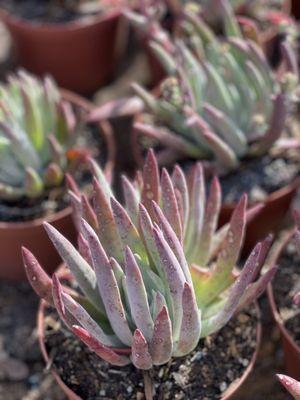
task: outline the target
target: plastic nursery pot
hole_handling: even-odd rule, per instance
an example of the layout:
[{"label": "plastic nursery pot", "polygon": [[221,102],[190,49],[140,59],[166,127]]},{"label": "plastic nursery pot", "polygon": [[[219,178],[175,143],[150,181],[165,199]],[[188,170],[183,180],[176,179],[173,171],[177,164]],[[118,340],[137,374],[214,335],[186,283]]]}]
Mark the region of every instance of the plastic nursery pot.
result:
[{"label": "plastic nursery pot", "polygon": [[[262,334],[262,329],[261,322],[258,322],[256,332],[256,348],[254,352],[250,362],[248,366],[241,377],[237,380],[232,383],[226,391],[223,396],[220,400],[238,400],[238,394],[239,390],[248,377],[252,371],[254,367],[257,357],[258,351],[260,346]],[[44,328],[45,324],[45,310],[47,303],[43,300],[41,300],[39,306],[37,317],[37,324],[38,338],[41,352],[45,361],[46,365],[50,365],[50,358],[45,345],[45,332]],[[85,400],[75,394],[61,379],[56,371],[52,367],[51,372],[56,381],[69,400]],[[62,277],[69,278],[64,275],[64,269],[62,266],[57,273]],[[257,314],[260,318],[260,310],[258,304],[259,303],[255,303]]]},{"label": "plastic nursery pot", "polygon": [[[284,357],[286,372],[295,379],[300,380],[300,347],[296,343],[289,332],[285,327],[277,306],[276,303],[272,284],[270,283],[268,286],[267,292],[272,314],[276,324],[279,330],[281,335],[282,345],[284,353]],[[291,239],[295,230],[289,231],[289,233],[281,244],[279,248],[278,248],[274,257],[274,264],[276,264],[279,259],[282,252],[287,244]]]},{"label": "plastic nursery pot", "polygon": [[[21,254],[21,246],[27,247],[37,258],[46,271],[50,273],[54,271],[61,262],[61,260],[46,233],[43,227],[43,222],[46,221],[50,223],[72,242],[75,243],[77,236],[72,217],[72,210],[70,206],[45,218],[39,218],[31,221],[21,222],[0,222],[0,279],[17,280],[25,280],[26,277]],[[101,131],[106,147],[106,163],[104,169],[107,177],[111,177],[114,165],[114,150],[113,139],[110,131],[105,124],[101,124]],[[62,90],[62,96],[74,106],[82,110],[87,113],[92,109],[93,105],[79,96],[67,91]]]},{"label": "plastic nursery pot", "polygon": [[47,73],[53,76],[60,86],[82,94],[91,94],[112,79],[121,54],[121,41],[125,44],[125,31],[120,32],[124,27],[120,12],[114,11],[103,13],[98,16],[65,23],[38,23],[19,18],[1,9],[0,14],[12,37],[14,51],[17,63],[29,71],[37,75],[43,75]]},{"label": "plastic nursery pot", "polygon": [[[288,212],[293,199],[300,185],[300,178],[297,178],[288,185],[268,195],[264,202],[262,208],[252,219],[248,224],[246,230],[245,242],[243,249],[243,256],[247,256],[258,242],[266,237],[270,232],[277,233],[282,226],[284,219]],[[230,204],[225,203],[222,206],[219,224],[221,226],[230,220],[231,215],[237,204],[238,203]],[[254,205],[250,203],[250,207]]]}]

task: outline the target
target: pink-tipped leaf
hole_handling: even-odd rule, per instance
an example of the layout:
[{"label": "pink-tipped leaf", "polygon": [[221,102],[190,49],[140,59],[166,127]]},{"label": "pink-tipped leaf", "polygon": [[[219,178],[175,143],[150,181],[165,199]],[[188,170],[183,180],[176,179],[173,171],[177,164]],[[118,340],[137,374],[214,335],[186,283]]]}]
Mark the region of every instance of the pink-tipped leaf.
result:
[{"label": "pink-tipped leaf", "polygon": [[112,256],[118,260],[116,261],[123,261],[123,251],[122,246],[117,227],[110,204],[110,201],[107,197],[105,193],[99,183],[97,179],[93,179],[94,189],[94,209],[98,220],[99,230],[98,232],[101,243],[103,246],[109,257]]},{"label": "pink-tipped leaf", "polygon": [[22,252],[23,262],[25,270],[28,280],[32,287],[39,297],[45,300],[50,304],[53,304],[52,293],[52,281],[50,278],[41,266],[38,261],[30,251],[24,247],[22,247]]},{"label": "pink-tipped leaf", "polygon": [[201,313],[198,309],[194,293],[192,287],[186,282],[184,286],[182,297],[182,307],[183,311],[180,332],[179,340],[175,351],[175,355],[183,356],[191,352],[197,345],[200,337],[201,331]]},{"label": "pink-tipped leaf", "polygon": [[105,361],[113,365],[119,366],[121,367],[129,364],[130,362],[129,358],[118,354],[114,351],[100,342],[82,327],[74,325],[72,328],[73,333],[81,340],[98,356]]},{"label": "pink-tipped leaf", "polygon": [[159,313],[156,318],[154,325],[154,331],[153,336],[150,342],[149,347],[150,352],[154,365],[161,365],[167,363],[170,359],[172,355],[173,348],[172,333],[172,325],[168,311],[167,307],[164,305]]},{"label": "pink-tipped leaf", "polygon": [[296,400],[300,400],[300,382],[299,382],[292,378],[288,376],[280,374],[277,374],[277,377],[280,382],[286,389],[294,398]]},{"label": "pink-tipped leaf", "polygon": [[192,282],[188,264],[184,252],[183,247],[178,238],[178,237],[172,228],[169,222],[164,214],[158,205],[153,201],[153,210],[157,221],[160,228],[161,229],[166,240],[171,249],[174,253],[184,273],[186,279],[189,284],[193,283]]},{"label": "pink-tipped leaf", "polygon": [[111,200],[111,206],[113,214],[117,227],[120,239],[124,248],[128,245],[132,250],[132,251],[141,255],[143,252],[143,248],[139,234],[137,230],[126,211],[123,207],[116,199],[112,197]]},{"label": "pink-tipped leaf", "polygon": [[82,220],[82,227],[85,238],[88,242],[90,247],[93,264],[97,279],[98,285],[102,300],[103,301],[107,316],[113,329],[116,334],[124,344],[130,346],[132,341],[132,335],[127,322],[124,308],[122,302],[120,292],[109,260],[96,234],[86,221]]},{"label": "pink-tipped leaf", "polygon": [[158,202],[160,197],[160,193],[159,189],[160,185],[159,178],[159,172],[157,163],[154,152],[151,148],[148,152],[143,171],[143,183],[144,183],[142,192],[141,196],[141,200],[143,204],[146,208],[150,215],[152,215],[152,200]]},{"label": "pink-tipped leaf", "polygon": [[149,350],[148,344],[145,338],[140,330],[136,329],[134,333],[134,335],[132,345],[132,350],[131,359],[136,368],[144,370],[148,370],[151,369],[152,365],[152,359]]},{"label": "pink-tipped leaf", "polygon": [[129,181],[125,175],[123,175],[122,178],[122,184],[125,201],[126,207],[126,209],[133,223],[133,224],[137,226],[138,222],[138,218],[139,206],[140,197],[138,191],[134,188],[133,184]]}]

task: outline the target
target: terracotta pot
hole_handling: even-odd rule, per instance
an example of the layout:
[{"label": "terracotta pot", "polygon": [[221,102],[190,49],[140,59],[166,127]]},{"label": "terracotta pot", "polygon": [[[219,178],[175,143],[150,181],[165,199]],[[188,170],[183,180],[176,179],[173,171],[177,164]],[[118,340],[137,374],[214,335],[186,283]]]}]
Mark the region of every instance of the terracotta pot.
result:
[{"label": "terracotta pot", "polygon": [[[26,278],[21,255],[21,246],[25,246],[36,256],[43,266],[46,271],[50,273],[54,271],[61,262],[61,260],[46,233],[43,227],[43,222],[46,221],[50,223],[68,238],[71,242],[75,243],[77,236],[72,217],[72,213],[71,206],[52,215],[46,218],[40,218],[26,222],[0,222],[0,279],[19,280],[25,280]],[[107,161],[104,169],[107,177],[112,177],[114,162],[114,147],[112,134],[108,128],[106,123],[101,123],[101,132],[106,143]],[[74,106],[83,110],[88,114],[94,105],[79,96],[67,91],[62,90],[62,96]]]},{"label": "terracotta pot", "polygon": [[[269,284],[267,292],[272,314],[281,335],[286,371],[289,375],[295,379],[300,380],[300,347],[296,343],[289,332],[285,327],[277,306],[275,300],[275,298],[272,284]],[[276,264],[282,252],[294,233],[294,230],[289,232],[285,239],[277,250],[274,259],[274,264]]]},{"label": "terracotta pot", "polygon": [[[277,233],[282,226],[284,219],[288,212],[293,199],[300,185],[300,178],[297,178],[291,183],[283,188],[271,193],[264,202],[264,206],[252,220],[247,224],[246,236],[242,255],[247,256],[258,242],[266,237],[270,232]],[[221,226],[229,221],[232,213],[237,204],[225,204],[222,206],[219,224]],[[254,205],[250,203],[250,207]]]},{"label": "terracotta pot", "polygon": [[[254,367],[257,357],[258,351],[260,346],[262,334],[262,327],[259,321],[257,325],[256,342],[256,348],[251,360],[248,366],[241,377],[241,378],[231,384],[220,400],[231,400],[238,399],[238,397],[235,397],[243,383],[244,383],[252,371]],[[45,310],[47,303],[43,300],[41,300],[38,311],[37,320],[37,324],[38,338],[41,351],[44,359],[47,365],[49,365],[49,355],[46,348],[44,339],[45,335],[44,329],[45,323]],[[78,396],[68,387],[64,383],[59,376],[55,371],[56,370],[51,369],[51,372],[56,381],[69,400],[83,400]],[[258,303],[254,303],[258,314],[260,317],[260,311]],[[62,278],[64,275],[64,269],[60,268],[59,273]]]},{"label": "terracotta pot", "polygon": [[121,37],[120,31],[125,20],[121,18],[119,11],[111,11],[86,20],[78,20],[73,22],[53,24],[49,23],[36,23],[16,17],[0,9],[0,15],[11,35],[17,63],[29,71],[37,75],[51,74],[60,86],[82,94],[91,94],[100,87],[109,82],[113,77],[121,52],[121,39],[123,46],[126,36],[123,28]]}]

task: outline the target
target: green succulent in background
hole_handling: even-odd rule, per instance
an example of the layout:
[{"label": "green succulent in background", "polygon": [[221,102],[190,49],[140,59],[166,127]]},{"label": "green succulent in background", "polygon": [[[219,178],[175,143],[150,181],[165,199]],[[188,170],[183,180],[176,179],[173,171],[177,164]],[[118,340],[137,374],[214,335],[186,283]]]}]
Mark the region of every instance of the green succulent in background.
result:
[{"label": "green succulent in background", "polygon": [[75,115],[71,105],[62,99],[61,95],[55,83],[48,77],[41,80],[23,71],[18,71],[17,75],[8,75],[7,83],[0,85],[0,199],[9,200],[17,200],[24,197],[29,198],[36,198],[40,196],[47,190],[61,185],[69,164],[68,153],[77,140],[75,130],[77,123]]},{"label": "green succulent in background", "polygon": [[[230,5],[234,10],[241,11],[248,14],[252,16],[258,16],[262,13],[274,11],[281,10],[284,4],[284,0],[229,0]],[[184,7],[188,4],[192,4],[193,3],[201,7],[201,11],[210,15],[216,15],[217,11],[215,8],[217,1],[215,0],[196,0],[192,1],[188,0],[165,0],[171,9],[179,9]]]},{"label": "green succulent in background", "polygon": [[[295,54],[287,41],[281,45],[286,70],[279,76],[272,71],[262,50],[254,41],[244,38],[229,3],[224,0],[218,0],[217,3],[222,13],[225,33],[225,38],[218,38],[197,12],[197,8],[189,6],[185,9],[179,31],[172,40],[156,23],[151,32],[154,22],[148,28],[153,39],[151,45],[165,69],[168,76],[161,84],[158,95],[149,92],[136,84],[132,86],[143,101],[147,112],[142,121],[135,124],[135,128],[143,134],[156,139],[174,152],[196,159],[214,159],[223,171],[236,169],[244,157],[259,156],[269,151],[272,146],[280,137],[285,127],[287,117],[296,98],[295,94],[298,83],[298,68]],[[141,26],[142,18],[131,14],[130,18]]]}]

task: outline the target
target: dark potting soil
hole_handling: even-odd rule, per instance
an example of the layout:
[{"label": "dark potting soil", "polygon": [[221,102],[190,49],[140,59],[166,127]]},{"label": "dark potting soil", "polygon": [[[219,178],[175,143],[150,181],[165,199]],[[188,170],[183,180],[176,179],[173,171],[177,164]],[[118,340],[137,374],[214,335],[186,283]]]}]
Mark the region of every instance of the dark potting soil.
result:
[{"label": "dark potting soil", "polygon": [[[240,378],[249,364],[254,353],[256,345],[257,314],[254,305],[247,312],[243,312],[233,319],[219,332],[200,341],[198,347],[189,355],[183,358],[174,359],[169,364],[155,368],[150,372],[154,385],[154,400],[218,400],[233,381]],[[145,399],[142,373],[131,365],[123,368],[113,367],[100,359],[68,331],[61,327],[57,322],[57,316],[50,310],[45,320],[46,324],[46,333],[45,337],[46,345],[53,366],[65,384],[84,400],[141,400]]]},{"label": "dark potting soil", "polygon": [[287,246],[277,263],[279,267],[273,282],[273,286],[275,301],[285,326],[296,342],[300,347],[300,308],[293,304],[293,296],[300,291],[300,257],[292,240]]},{"label": "dark potting soil", "polygon": [[[60,23],[70,22],[83,17],[84,13],[81,11],[79,6],[83,3],[79,0],[0,0],[0,7],[4,8],[14,15],[23,19],[39,22]],[[93,14],[92,10],[85,15],[91,15]],[[97,8],[98,12],[99,8]]]},{"label": "dark potting soil", "polygon": [[269,194],[291,183],[296,177],[300,175],[300,165],[293,160],[277,157],[279,158],[272,158],[269,156],[265,156],[258,159],[246,161],[242,163],[238,170],[221,177],[220,181],[222,189],[223,201],[227,203],[237,202],[241,197],[244,192],[248,193],[250,202],[263,201],[267,196]]}]

